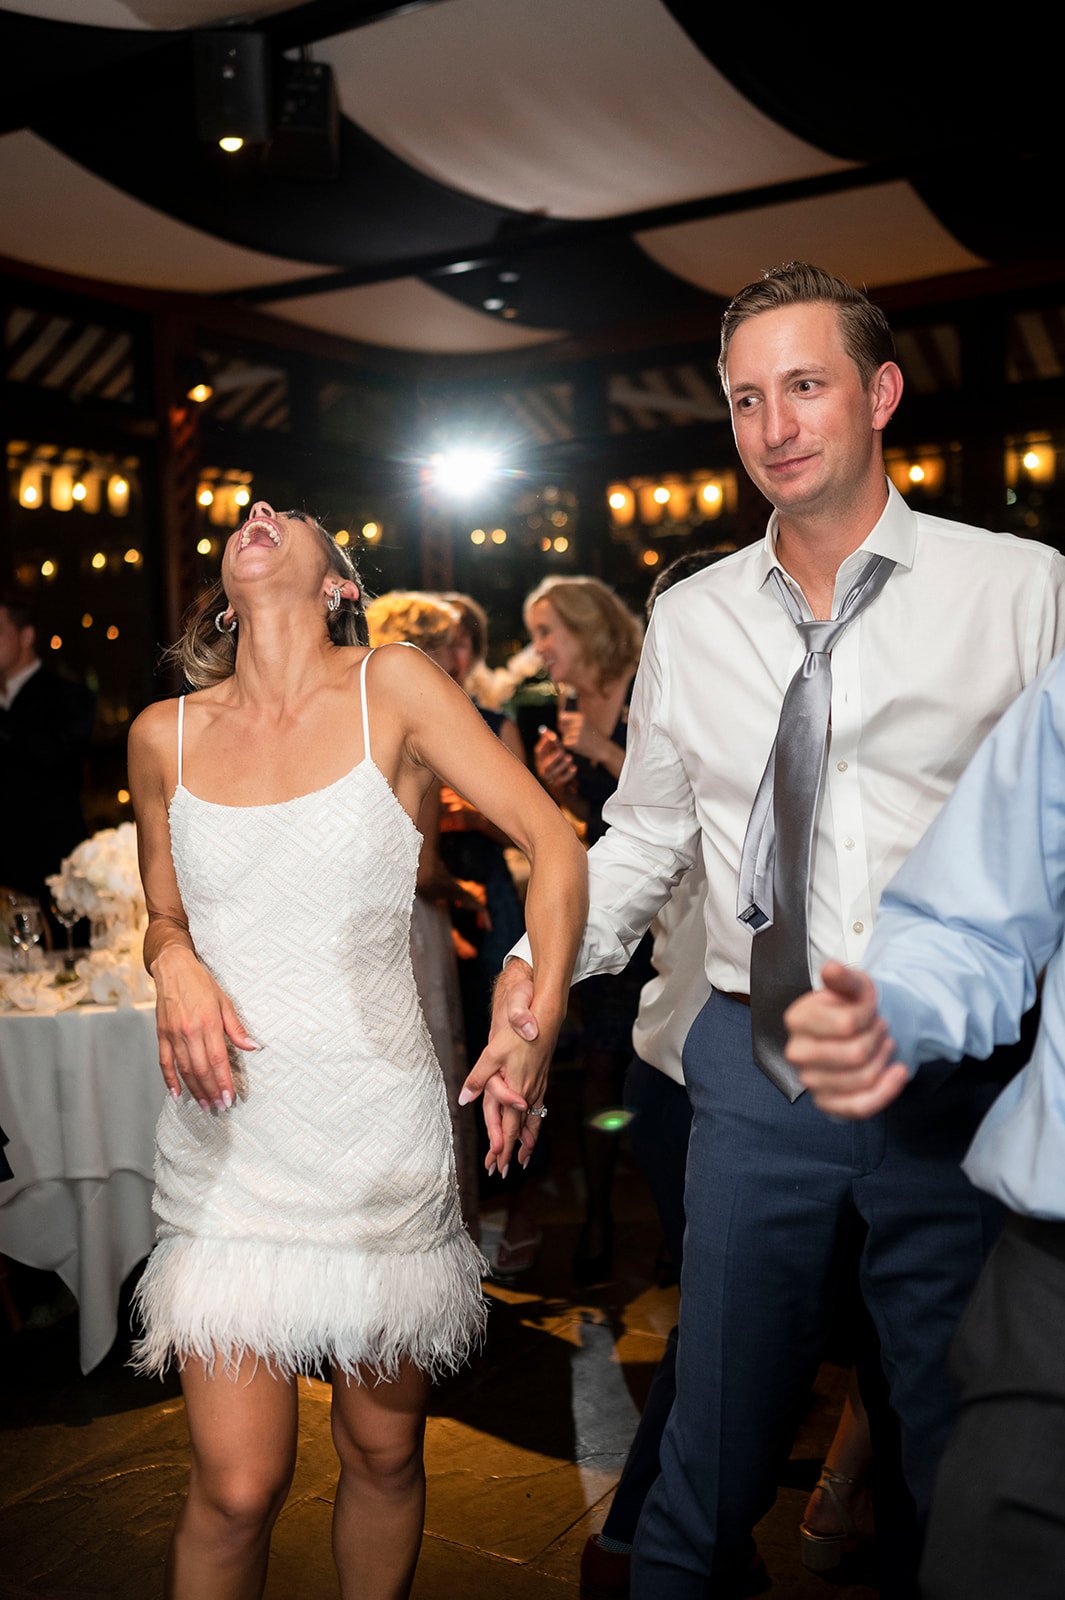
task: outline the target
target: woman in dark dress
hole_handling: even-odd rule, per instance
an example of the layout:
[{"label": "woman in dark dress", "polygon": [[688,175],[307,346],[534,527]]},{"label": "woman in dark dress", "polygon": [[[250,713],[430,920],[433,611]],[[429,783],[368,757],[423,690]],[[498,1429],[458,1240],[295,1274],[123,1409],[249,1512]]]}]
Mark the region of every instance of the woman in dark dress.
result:
[{"label": "woman in dark dress", "polygon": [[[617,786],[625,753],[629,696],[642,645],[642,625],[607,585],[592,577],[548,578],[525,599],[525,624],[560,697],[556,731],[543,728],[533,754],[537,773],[557,803],[583,822],[589,847],[606,832],[601,810]],[[632,1054],[631,1033],[643,984],[652,977],[649,939],[645,939],[622,974],[590,978],[579,986],[584,1066],[584,1155],[587,1186],[586,1216],[575,1260],[577,1280],[590,1283],[609,1272],[612,1248],[611,1188],[617,1148],[615,1134],[601,1126],[604,1111],[621,1106],[624,1071]]]}]

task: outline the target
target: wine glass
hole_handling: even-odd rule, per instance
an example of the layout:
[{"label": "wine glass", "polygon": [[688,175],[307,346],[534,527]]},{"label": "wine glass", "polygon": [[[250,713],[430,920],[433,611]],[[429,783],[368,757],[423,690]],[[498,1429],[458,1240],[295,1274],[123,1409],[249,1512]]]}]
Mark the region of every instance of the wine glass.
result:
[{"label": "wine glass", "polygon": [[62,908],[57,902],[53,902],[52,911],[55,918],[65,931],[67,948],[64,960],[64,966],[67,971],[73,971],[74,966],[73,947],[73,929],[81,919],[82,913],[77,910]]},{"label": "wine glass", "polygon": [[11,908],[6,924],[16,956],[16,964],[28,971],[30,966],[30,951],[38,946],[43,938],[44,928],[40,905],[33,899],[19,899],[11,902]]}]

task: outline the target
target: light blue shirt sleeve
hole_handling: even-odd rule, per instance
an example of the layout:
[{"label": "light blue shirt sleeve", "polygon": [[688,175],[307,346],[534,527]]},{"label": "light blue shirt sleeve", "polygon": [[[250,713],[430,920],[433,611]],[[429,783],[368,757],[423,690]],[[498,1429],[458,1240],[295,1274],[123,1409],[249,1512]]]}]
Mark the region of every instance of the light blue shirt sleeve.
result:
[{"label": "light blue shirt sleeve", "polygon": [[886,891],[866,961],[900,1059],[913,1070],[928,1060],[988,1056],[996,1045],[1017,1040],[1020,1020],[1035,1000],[1037,977],[1046,968],[1041,1026],[1031,1063],[1000,1096],[978,1133],[965,1167],[971,1177],[1015,1208],[1037,1215],[1065,1215],[1065,969],[1061,944],[1065,927],[1065,655],[1059,656],[1017,700],[978,751],[950,799]]},{"label": "light blue shirt sleeve", "polygon": [[1061,942],[1065,912],[1065,655],[1061,655],[1017,700],[978,751],[950,799],[885,892],[867,958],[901,1060],[913,1068],[930,1059],[988,1055],[997,1044],[1016,1040],[1021,1016],[1033,1004],[1037,977]]}]

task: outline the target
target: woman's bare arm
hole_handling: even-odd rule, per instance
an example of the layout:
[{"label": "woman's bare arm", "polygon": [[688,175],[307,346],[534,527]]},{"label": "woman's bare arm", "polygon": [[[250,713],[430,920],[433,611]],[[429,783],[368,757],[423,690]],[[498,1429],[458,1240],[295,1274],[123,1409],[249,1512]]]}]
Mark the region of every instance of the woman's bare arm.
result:
[{"label": "woman's bare arm", "polygon": [[149,920],[144,943],[144,961],[156,985],[160,1066],[171,1094],[180,1097],[182,1080],[202,1107],[232,1105],[234,1090],[226,1042],[227,1037],[242,1049],[256,1049],[229,1000],[197,958],[177,883],[170,847],[166,755],[176,744],[176,720],[173,702],[161,702],[142,713],[130,728],[128,754],[130,789],[136,819],[140,868]]},{"label": "woman's bare arm", "polygon": [[[408,759],[458,790],[517,844],[532,864],[525,919],[534,955],[535,986],[532,1009],[542,1033],[532,1042],[499,1034],[470,1074],[468,1086],[475,1094],[488,1085],[495,1105],[486,1109],[486,1120],[504,1105],[492,1150],[501,1168],[508,1164],[522,1126],[522,1112],[541,1102],[557,1033],[565,1014],[570,978],[587,915],[587,872],[585,854],[568,823],[525,767],[504,748],[463,693],[433,663],[412,651],[385,646],[370,670],[391,706],[401,707]],[[539,1124],[524,1131],[522,1145],[529,1150]]]}]

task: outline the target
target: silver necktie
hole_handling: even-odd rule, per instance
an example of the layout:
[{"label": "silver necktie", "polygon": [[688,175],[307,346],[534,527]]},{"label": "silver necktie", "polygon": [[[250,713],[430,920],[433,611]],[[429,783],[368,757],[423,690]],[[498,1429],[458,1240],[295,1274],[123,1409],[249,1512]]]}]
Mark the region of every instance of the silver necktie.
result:
[{"label": "silver necktie", "polygon": [[804,1091],[797,1072],[782,1055],[786,1036],[782,1013],[792,1001],[812,987],[809,958],[808,909],[814,826],[827,748],[832,689],[831,650],[846,629],[879,594],[896,566],[886,557],[870,556],[845,596],[837,617],[829,621],[804,620],[800,606],[777,567],[770,574],[777,598],[795,625],[808,651],[785,692],[776,738],[753,804],[741,858],[737,917],[753,931],[750,983],[754,1058],[762,1071],[793,1103]]}]

